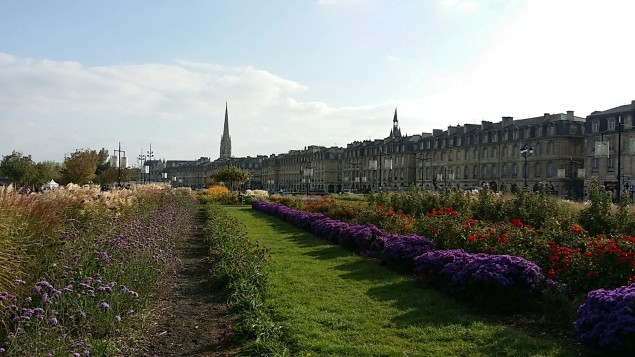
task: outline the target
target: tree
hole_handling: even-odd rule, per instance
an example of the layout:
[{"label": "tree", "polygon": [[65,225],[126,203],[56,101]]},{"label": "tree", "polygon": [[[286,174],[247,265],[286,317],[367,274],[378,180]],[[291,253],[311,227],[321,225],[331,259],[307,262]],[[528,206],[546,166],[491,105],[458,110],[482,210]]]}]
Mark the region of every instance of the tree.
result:
[{"label": "tree", "polygon": [[95,177],[95,173],[99,164],[99,154],[94,150],[77,150],[64,160],[64,167],[62,170],[62,180],[66,183],[75,183],[81,185],[91,182]]},{"label": "tree", "polygon": [[119,174],[121,174],[121,181],[126,182],[131,180],[131,170],[128,168],[121,168],[121,170],[115,167],[109,167],[99,175],[98,178],[99,183],[103,185],[107,184],[111,184],[119,181]]},{"label": "tree", "polygon": [[61,175],[62,166],[60,163],[52,161],[44,161],[36,164],[37,173],[36,178],[34,184],[40,186],[52,180],[60,181]]},{"label": "tree", "polygon": [[21,152],[13,151],[11,155],[4,156],[0,164],[0,172],[14,182],[22,186],[32,186],[37,176],[37,169],[35,163],[32,161],[31,156],[24,156]]},{"label": "tree", "polygon": [[103,148],[99,151],[98,156],[98,165],[95,172],[96,175],[99,176],[104,172],[111,168],[110,162],[109,159],[109,153],[107,149]]},{"label": "tree", "polygon": [[247,171],[235,166],[228,166],[230,167],[221,168],[214,171],[211,176],[215,181],[219,182],[230,183],[230,188],[233,192],[234,183],[238,183],[241,184],[250,180],[252,175]]}]

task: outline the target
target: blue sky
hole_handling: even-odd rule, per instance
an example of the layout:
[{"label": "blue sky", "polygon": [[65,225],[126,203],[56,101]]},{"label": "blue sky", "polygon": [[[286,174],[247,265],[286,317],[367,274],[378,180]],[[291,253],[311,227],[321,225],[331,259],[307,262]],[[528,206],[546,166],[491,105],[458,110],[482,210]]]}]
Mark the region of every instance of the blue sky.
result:
[{"label": "blue sky", "polygon": [[632,35],[631,16],[635,9],[630,1],[540,0],[439,0],[417,1],[360,0],[232,1],[58,1],[0,0],[0,156],[17,150],[41,160],[62,161],[65,154],[81,148],[115,150],[119,141],[131,161],[151,144],[156,158],[177,159],[218,158],[225,106],[228,102],[234,156],[280,153],[310,145],[341,146],[356,140],[384,138],[389,133],[394,110],[397,106],[402,132],[415,134],[483,120],[498,121],[503,116],[523,118],[573,110],[579,116],[631,102],[633,95]]}]

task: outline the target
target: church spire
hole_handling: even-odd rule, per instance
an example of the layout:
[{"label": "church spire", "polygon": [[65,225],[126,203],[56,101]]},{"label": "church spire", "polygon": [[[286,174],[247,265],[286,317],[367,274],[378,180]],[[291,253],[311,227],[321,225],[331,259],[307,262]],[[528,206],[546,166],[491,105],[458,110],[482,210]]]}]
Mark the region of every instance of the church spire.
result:
[{"label": "church spire", "polygon": [[228,113],[227,101],[226,104],[224,123],[224,128],[223,133],[221,138],[220,149],[220,159],[229,159],[231,156],[231,138],[229,134]]},{"label": "church spire", "polygon": [[390,137],[401,137],[401,134],[400,129],[398,123],[397,108],[395,108],[394,116],[393,121],[393,127],[391,130],[389,138]]}]

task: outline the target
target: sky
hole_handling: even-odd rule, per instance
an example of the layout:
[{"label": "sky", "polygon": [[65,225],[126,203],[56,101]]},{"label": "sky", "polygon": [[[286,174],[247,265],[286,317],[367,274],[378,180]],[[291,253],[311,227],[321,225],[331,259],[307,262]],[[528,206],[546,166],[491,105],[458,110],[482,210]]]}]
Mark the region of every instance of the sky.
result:
[{"label": "sky", "polygon": [[632,18],[635,2],[628,0],[278,0],[200,0],[178,1],[156,0],[56,0],[0,0],[0,156],[18,151],[38,162],[48,160],[60,162],[75,150],[106,148],[113,155],[120,144],[131,165],[152,146],[153,159],[192,160],[202,157],[218,159],[226,104],[228,108],[233,157],[279,154],[313,145],[344,147],[354,141],[382,139],[388,136],[396,108],[402,134],[414,135],[454,125],[499,121],[504,115],[520,119],[573,110],[577,116],[585,117],[594,111],[612,108],[635,101],[635,74]]}]

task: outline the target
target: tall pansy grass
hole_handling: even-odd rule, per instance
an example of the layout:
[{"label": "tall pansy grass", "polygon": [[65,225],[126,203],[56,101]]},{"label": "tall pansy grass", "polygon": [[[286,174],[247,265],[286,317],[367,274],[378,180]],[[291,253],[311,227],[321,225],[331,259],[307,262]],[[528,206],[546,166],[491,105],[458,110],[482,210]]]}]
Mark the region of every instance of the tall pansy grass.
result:
[{"label": "tall pansy grass", "polygon": [[[0,291],[0,303],[3,314],[4,335],[0,337],[0,348],[5,348],[8,355],[67,355],[76,353],[98,355],[112,355],[118,352],[113,339],[136,322],[135,318],[157,292],[157,280],[167,270],[177,266],[174,250],[180,239],[190,231],[196,204],[189,195],[179,195],[147,189],[103,195],[95,192],[56,193],[55,197],[62,202],[71,202],[63,205],[68,218],[48,238],[32,237],[32,244],[39,249],[31,252],[32,264],[37,269],[30,269],[23,279],[15,279],[13,288]],[[43,201],[54,196],[42,196]],[[82,198],[77,200],[68,197]]]}]

